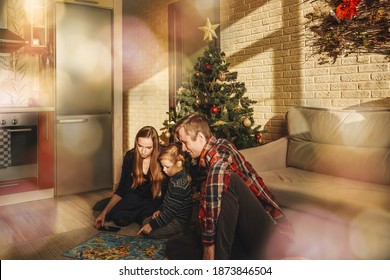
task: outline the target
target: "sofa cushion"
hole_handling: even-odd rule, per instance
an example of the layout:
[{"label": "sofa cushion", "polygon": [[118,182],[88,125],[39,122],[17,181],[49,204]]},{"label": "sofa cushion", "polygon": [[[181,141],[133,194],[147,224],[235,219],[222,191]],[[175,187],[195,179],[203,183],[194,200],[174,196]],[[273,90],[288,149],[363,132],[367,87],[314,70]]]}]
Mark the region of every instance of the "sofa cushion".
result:
[{"label": "sofa cushion", "polygon": [[299,168],[305,170],[349,178],[370,182],[382,184],[390,184],[390,149],[371,147],[358,147],[326,144],[302,141],[297,141],[292,139],[289,143],[288,148],[288,166]]},{"label": "sofa cushion", "polygon": [[283,210],[294,227],[296,235],[296,241],[291,250],[291,254],[314,259],[354,259],[358,258],[365,259],[390,259],[390,241],[389,237],[390,225],[390,189],[388,185],[376,184],[302,170],[297,168],[288,167],[268,171],[264,171],[260,173],[265,183],[275,196]]},{"label": "sofa cushion", "polygon": [[370,182],[390,185],[390,110],[330,110],[317,108],[297,107],[290,110],[287,115],[287,124],[289,135],[289,142],[287,154],[287,165],[305,170]]},{"label": "sofa cushion", "polygon": [[303,170],[291,167],[261,172],[260,175],[263,179],[265,183],[276,197],[282,207],[295,208],[305,207],[308,205],[315,205],[323,209],[331,210],[335,213],[353,214],[369,209],[376,209],[390,213],[390,190],[389,186],[381,184],[377,184],[313,172]]}]

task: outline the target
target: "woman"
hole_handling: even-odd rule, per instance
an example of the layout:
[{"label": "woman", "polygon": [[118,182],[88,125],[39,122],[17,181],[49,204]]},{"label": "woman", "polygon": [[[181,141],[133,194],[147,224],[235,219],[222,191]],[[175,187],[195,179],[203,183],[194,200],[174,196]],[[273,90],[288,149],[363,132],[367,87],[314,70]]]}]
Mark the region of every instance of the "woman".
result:
[{"label": "woman", "polygon": [[147,217],[152,215],[161,204],[161,191],[165,181],[158,159],[160,150],[158,133],[152,126],[144,126],[137,134],[135,140],[134,148],[126,153],[123,162],[121,177],[118,187],[114,194],[95,221],[95,227],[103,227],[106,221],[112,221],[119,226],[126,226],[134,221],[140,223]]}]

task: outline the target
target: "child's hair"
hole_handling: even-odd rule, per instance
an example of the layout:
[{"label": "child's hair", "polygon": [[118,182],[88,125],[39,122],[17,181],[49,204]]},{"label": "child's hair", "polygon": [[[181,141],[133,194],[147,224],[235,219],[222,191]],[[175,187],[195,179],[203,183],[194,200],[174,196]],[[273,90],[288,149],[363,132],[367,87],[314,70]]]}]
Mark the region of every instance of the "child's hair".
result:
[{"label": "child's hair", "polygon": [[184,155],[182,151],[180,146],[177,144],[172,142],[162,150],[158,158],[160,160],[158,161],[164,160],[168,160],[175,164],[179,161],[182,161],[184,164]]}]

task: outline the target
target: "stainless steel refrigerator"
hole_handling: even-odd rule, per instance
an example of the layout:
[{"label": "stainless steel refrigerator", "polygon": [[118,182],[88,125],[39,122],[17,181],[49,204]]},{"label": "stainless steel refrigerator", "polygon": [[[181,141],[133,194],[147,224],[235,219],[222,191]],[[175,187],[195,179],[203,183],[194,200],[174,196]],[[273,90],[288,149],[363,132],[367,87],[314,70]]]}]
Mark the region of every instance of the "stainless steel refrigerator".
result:
[{"label": "stainless steel refrigerator", "polygon": [[54,7],[55,14],[54,19],[56,75],[56,188],[55,192],[56,196],[113,187],[112,156],[112,40],[112,11],[107,9],[64,3],[56,3]]}]

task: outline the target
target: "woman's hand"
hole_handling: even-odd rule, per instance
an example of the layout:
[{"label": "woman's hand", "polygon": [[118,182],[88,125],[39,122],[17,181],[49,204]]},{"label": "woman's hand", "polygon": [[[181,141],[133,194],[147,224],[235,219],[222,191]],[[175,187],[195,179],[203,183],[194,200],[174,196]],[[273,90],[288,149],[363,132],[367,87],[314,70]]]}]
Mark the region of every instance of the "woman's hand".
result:
[{"label": "woman's hand", "polygon": [[102,212],[95,220],[94,226],[97,228],[104,226],[105,222],[105,216],[106,216],[105,212]]},{"label": "woman's hand", "polygon": [[141,234],[142,233],[149,234],[152,230],[152,229],[149,223],[145,225],[137,232],[137,236]]},{"label": "woman's hand", "polygon": [[94,224],[96,228],[98,228],[105,225],[105,218],[107,214],[122,198],[122,197],[116,194],[114,194],[104,209],[95,220],[95,222]]}]

